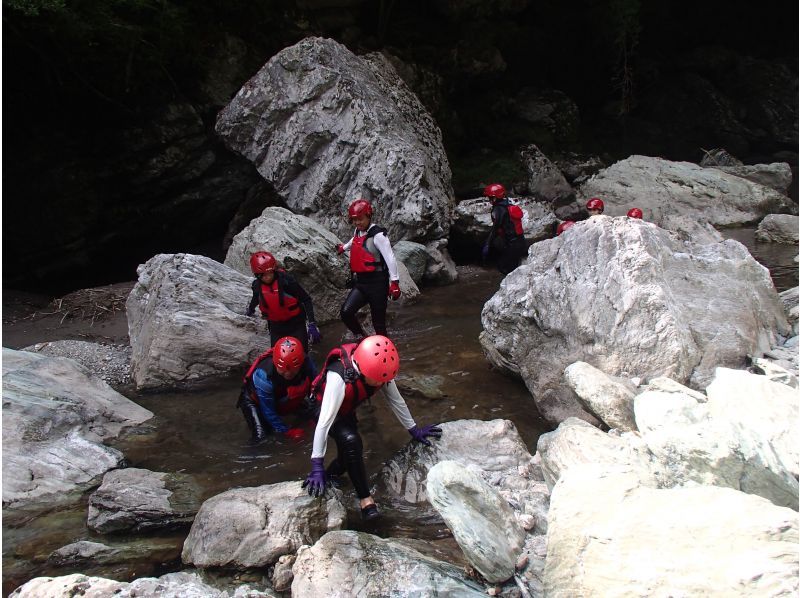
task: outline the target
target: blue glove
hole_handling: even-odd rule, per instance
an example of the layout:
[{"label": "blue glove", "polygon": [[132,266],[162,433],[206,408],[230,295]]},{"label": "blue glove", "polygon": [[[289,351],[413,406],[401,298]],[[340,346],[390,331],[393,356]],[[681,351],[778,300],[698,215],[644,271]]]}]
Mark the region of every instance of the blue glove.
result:
[{"label": "blue glove", "polygon": [[482,259],[485,260],[487,259],[489,254],[490,248],[488,241],[483,245],[482,250]]},{"label": "blue glove", "polygon": [[324,465],[324,458],[311,458],[312,469],[301,487],[307,488],[309,496],[324,497],[328,485]]},{"label": "blue glove", "polygon": [[321,342],[322,338],[321,334],[318,329],[314,322],[308,322],[307,330],[308,328],[308,334],[311,344],[317,344]]},{"label": "blue glove", "polygon": [[414,427],[408,430],[409,433],[415,441],[422,443],[428,446],[432,446],[430,441],[426,439],[429,437],[437,439],[440,439],[442,435],[442,431],[436,423],[432,425],[428,425],[421,428],[415,425]]}]

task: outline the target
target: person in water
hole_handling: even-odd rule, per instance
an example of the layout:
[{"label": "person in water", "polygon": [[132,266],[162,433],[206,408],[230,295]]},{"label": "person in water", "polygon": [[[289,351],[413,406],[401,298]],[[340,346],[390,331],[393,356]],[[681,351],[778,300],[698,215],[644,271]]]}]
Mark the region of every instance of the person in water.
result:
[{"label": "person in water", "polygon": [[245,314],[251,317],[255,315],[255,309],[257,305],[262,316],[267,319],[270,335],[270,342],[273,347],[279,338],[290,336],[300,340],[306,353],[309,349],[309,338],[313,344],[319,343],[322,337],[315,323],[313,304],[310,296],[294,278],[284,270],[277,267],[277,261],[271,253],[264,251],[252,253],[250,260],[250,266],[255,278],[252,284],[252,297]]},{"label": "person in water", "polygon": [[[397,418],[414,440],[430,446],[430,438],[440,439],[443,431],[437,425],[417,426],[394,380],[400,365],[399,355],[393,342],[385,336],[373,335],[357,343],[346,344],[334,349],[330,352],[320,373],[313,383],[311,399],[316,400],[319,413],[314,436],[311,460],[311,471],[302,485],[313,496],[324,496],[332,477],[348,474],[358,496],[363,519],[369,520],[379,516],[379,511],[370,492],[363,457],[363,444],[358,429],[356,408],[380,389]],[[329,435],[337,445],[337,456],[326,469],[323,464]]]},{"label": "person in water", "polygon": [[372,205],[366,199],[358,199],[351,203],[348,210],[348,216],[355,229],[353,237],[345,244],[339,244],[336,249],[339,255],[349,250],[352,287],[341,308],[340,314],[342,320],[349,330],[359,339],[364,338],[366,334],[358,319],[357,313],[364,305],[369,305],[373,327],[376,334],[387,336],[386,315],[388,297],[396,301],[401,295],[396,259],[385,229],[371,222],[373,211]]},{"label": "person in water", "polygon": [[520,207],[509,202],[504,185],[494,183],[485,187],[483,195],[491,201],[491,211],[492,229],[482,248],[482,256],[485,261],[494,247],[499,253],[497,260],[497,268],[502,274],[507,274],[517,268],[527,252],[527,244],[523,232],[522,221],[523,213]]},{"label": "person in water", "polygon": [[603,214],[604,210],[604,203],[601,199],[597,198],[592,198],[587,201],[586,205],[586,209],[590,217],[595,215],[599,215]]},{"label": "person in water", "polygon": [[237,406],[241,409],[251,434],[251,443],[258,444],[264,441],[271,432],[281,434],[291,439],[301,439],[304,434],[303,429],[298,427],[289,427],[284,421],[283,416],[301,413],[305,400],[308,396],[312,381],[316,374],[313,363],[306,354],[300,341],[293,337],[285,337],[278,340],[274,346],[256,358],[244,376],[242,388]]},{"label": "person in water", "polygon": [[629,209],[627,213],[627,217],[635,219],[643,219],[643,211],[640,209],[635,207],[630,209]]}]

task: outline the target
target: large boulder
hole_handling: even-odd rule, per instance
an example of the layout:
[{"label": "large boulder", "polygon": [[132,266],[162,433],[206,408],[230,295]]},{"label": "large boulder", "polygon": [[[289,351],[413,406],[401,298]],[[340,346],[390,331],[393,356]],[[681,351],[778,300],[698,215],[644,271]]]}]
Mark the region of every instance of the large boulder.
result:
[{"label": "large boulder", "polygon": [[295,481],[254,487],[233,489],[214,496],[202,504],[183,547],[182,558],[184,562],[202,568],[214,567],[241,568],[265,567],[274,563],[283,555],[292,554],[302,545],[314,543],[328,531],[341,529],[347,515],[341,501],[341,493],[334,490],[324,499],[313,498]]},{"label": "large boulder", "polygon": [[407,88],[388,59],[378,53],[359,57],[334,40],[310,37],[277,53],[247,82],[219,116],[215,129],[226,145],[254,163],[261,175],[271,183],[293,211],[310,215],[342,239],[352,232],[344,215],[350,202],[361,196],[371,200],[376,210],[375,221],[388,228],[391,239],[424,242],[447,237],[453,204],[451,174],[438,126],[413,93]]},{"label": "large boulder", "polygon": [[[490,203],[484,198],[478,198],[461,201],[456,206],[453,227],[453,233],[458,235],[463,239],[475,245],[483,245],[492,228]],[[552,237],[557,220],[551,207],[546,203],[527,197],[512,199],[513,203],[519,205],[523,213],[522,223],[524,235],[527,241],[534,242]]]},{"label": "large boulder", "polygon": [[744,367],[749,357],[765,352],[790,329],[768,271],[755,261],[744,246],[733,240],[704,246],[680,241],[669,232],[641,220],[596,216],[575,225],[559,237],[532,245],[528,259],[502,281],[499,291],[483,306],[481,343],[491,364],[524,379],[541,413],[554,425],[572,415],[592,419],[579,405],[572,391],[562,383],[562,370],[571,363],[581,360],[613,376],[650,378],[664,375],[696,388],[705,388],[716,366]]},{"label": "large boulder", "polygon": [[[338,320],[341,305],[348,292],[347,283],[350,273],[347,253],[339,256],[334,249],[341,241],[317,222],[309,218],[279,207],[269,207],[234,237],[223,262],[246,276],[252,276],[249,261],[250,255],[257,251],[268,251],[276,257],[280,266],[294,276],[312,298],[317,324]],[[404,301],[419,297],[419,290],[404,265],[398,261],[398,271]]]},{"label": "large boulder", "polygon": [[636,475],[608,472],[602,467],[587,465],[568,472],[560,480],[553,491],[544,579],[545,596],[790,596],[798,593],[798,513],[786,508],[775,506],[763,498],[713,486],[662,489],[640,486]]},{"label": "large boulder", "polygon": [[139,390],[178,387],[184,387],[216,377],[228,375],[245,367],[262,351],[269,347],[269,336],[262,321],[244,315],[252,294],[250,279],[233,269],[206,257],[188,254],[159,254],[138,268],[138,281],[127,299],[126,308],[132,352],[132,379]]},{"label": "large boulder", "polygon": [[101,486],[89,497],[87,526],[94,531],[101,533],[128,532],[141,532],[157,529],[178,527],[190,524],[200,504],[200,488],[190,475],[179,473],[155,472],[138,468],[126,468],[108,472],[104,477]]},{"label": "large boulder", "polygon": [[789,195],[789,191],[792,181],[792,174],[790,164],[783,162],[776,163],[749,165],[715,165],[711,167],[773,189],[784,195]]},{"label": "large boulder", "polygon": [[799,231],[800,217],[788,214],[769,214],[760,222],[755,233],[755,239],[762,242],[773,242],[798,245]]},{"label": "large boulder", "polygon": [[294,577],[291,588],[293,596],[394,596],[398,597],[425,596],[461,596],[478,598],[485,596],[484,587],[467,578],[463,568],[431,558],[395,539],[383,539],[369,534],[346,530],[331,532],[325,535],[313,546],[300,548],[292,569]]},{"label": "large boulder", "polygon": [[605,214],[610,216],[625,215],[630,207],[639,207],[644,211],[645,219],[668,229],[682,232],[695,241],[705,238],[715,241],[701,226],[707,223],[720,228],[753,224],[769,213],[797,213],[797,205],[783,194],[771,188],[714,168],[705,168],[689,162],[673,162],[659,158],[634,155],[599,172],[580,187],[578,193],[581,198],[600,197],[605,203]]},{"label": "large boulder", "polygon": [[112,389],[104,382],[92,376],[74,361],[4,348],[2,356],[3,378],[3,477],[3,509],[21,507],[37,503],[56,503],[67,499],[76,491],[84,489],[105,472],[122,464],[123,456],[119,451],[103,445],[104,441],[116,438],[126,426],[134,426],[151,418],[153,414]]},{"label": "large boulder", "polygon": [[426,484],[430,501],[440,514],[471,564],[490,582],[504,582],[514,574],[516,562],[524,546],[525,532],[516,521],[513,511],[496,490],[485,482],[480,475],[453,461],[441,461],[429,471]]}]

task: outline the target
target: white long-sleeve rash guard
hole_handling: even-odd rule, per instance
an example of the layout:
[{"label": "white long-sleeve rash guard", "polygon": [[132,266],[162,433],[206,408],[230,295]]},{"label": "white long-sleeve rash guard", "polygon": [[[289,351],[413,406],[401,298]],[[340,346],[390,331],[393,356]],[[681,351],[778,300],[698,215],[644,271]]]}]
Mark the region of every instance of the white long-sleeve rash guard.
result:
[{"label": "white long-sleeve rash guard", "polygon": [[[343,378],[336,372],[328,371],[326,378],[326,384],[319,416],[314,436],[312,458],[317,458],[325,456],[327,446],[328,432],[344,400],[346,386]],[[397,388],[396,383],[392,380],[381,388],[381,392],[395,415],[407,431],[416,425],[402,396]]]},{"label": "white long-sleeve rash guard", "polygon": [[[376,247],[381,253],[389,271],[390,281],[397,281],[399,278],[396,259],[388,237],[385,233],[378,233],[373,238]],[[368,232],[376,224],[371,224],[366,231],[362,232],[357,229],[354,233],[354,237],[358,237],[365,236]],[[352,238],[347,243],[343,245],[345,251],[349,250],[352,244]]]}]

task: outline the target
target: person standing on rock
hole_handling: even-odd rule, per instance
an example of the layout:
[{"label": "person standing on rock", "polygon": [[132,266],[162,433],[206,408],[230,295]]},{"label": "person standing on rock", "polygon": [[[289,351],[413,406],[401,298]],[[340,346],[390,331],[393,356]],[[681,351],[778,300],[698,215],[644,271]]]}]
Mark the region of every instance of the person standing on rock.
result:
[{"label": "person standing on rock", "polygon": [[[439,439],[443,432],[437,425],[417,426],[394,380],[399,368],[399,355],[393,342],[384,336],[373,335],[356,344],[346,344],[334,349],[330,352],[320,373],[312,384],[312,399],[316,399],[318,415],[311,458],[311,471],[302,485],[313,496],[323,496],[333,477],[348,474],[359,498],[362,517],[366,521],[379,516],[378,509],[370,493],[363,457],[363,446],[357,423],[356,408],[378,390],[382,391],[396,417],[415,441],[431,446],[429,438]],[[325,469],[324,463],[328,435],[337,443],[338,455]]]},{"label": "person standing on rock", "polygon": [[349,206],[348,215],[351,222],[355,227],[354,236],[345,244],[339,244],[336,248],[338,254],[350,251],[351,290],[342,305],[340,313],[342,321],[358,340],[367,336],[357,316],[358,310],[369,304],[373,327],[376,334],[387,336],[386,315],[388,299],[396,300],[400,298],[401,293],[396,259],[385,229],[371,222],[373,211],[372,205],[366,199],[357,199]]},{"label": "person standing on rock", "polygon": [[273,346],[281,337],[290,336],[301,340],[305,353],[309,351],[309,338],[312,344],[320,343],[322,337],[315,323],[313,304],[310,296],[294,278],[284,270],[277,268],[277,261],[271,253],[264,251],[252,253],[250,260],[250,266],[255,278],[252,284],[252,297],[246,312],[247,316],[254,317],[256,305],[267,320],[270,334],[270,342]]},{"label": "person standing on rock", "polygon": [[300,413],[310,390],[312,380],[316,375],[316,370],[312,361],[305,353],[300,341],[293,337],[285,337],[278,340],[274,346],[256,358],[245,375],[241,392],[237,407],[241,409],[251,433],[251,444],[259,444],[265,440],[270,432],[274,432],[295,440],[303,437],[304,433],[302,428],[286,426],[282,416]]},{"label": "person standing on rock", "polygon": [[527,252],[527,244],[523,232],[522,221],[523,213],[520,207],[511,203],[507,197],[505,187],[497,182],[484,187],[484,197],[488,198],[491,204],[491,212],[492,228],[489,235],[482,248],[482,256],[485,261],[494,247],[499,253],[497,259],[497,268],[502,274],[507,274],[517,268]]}]

